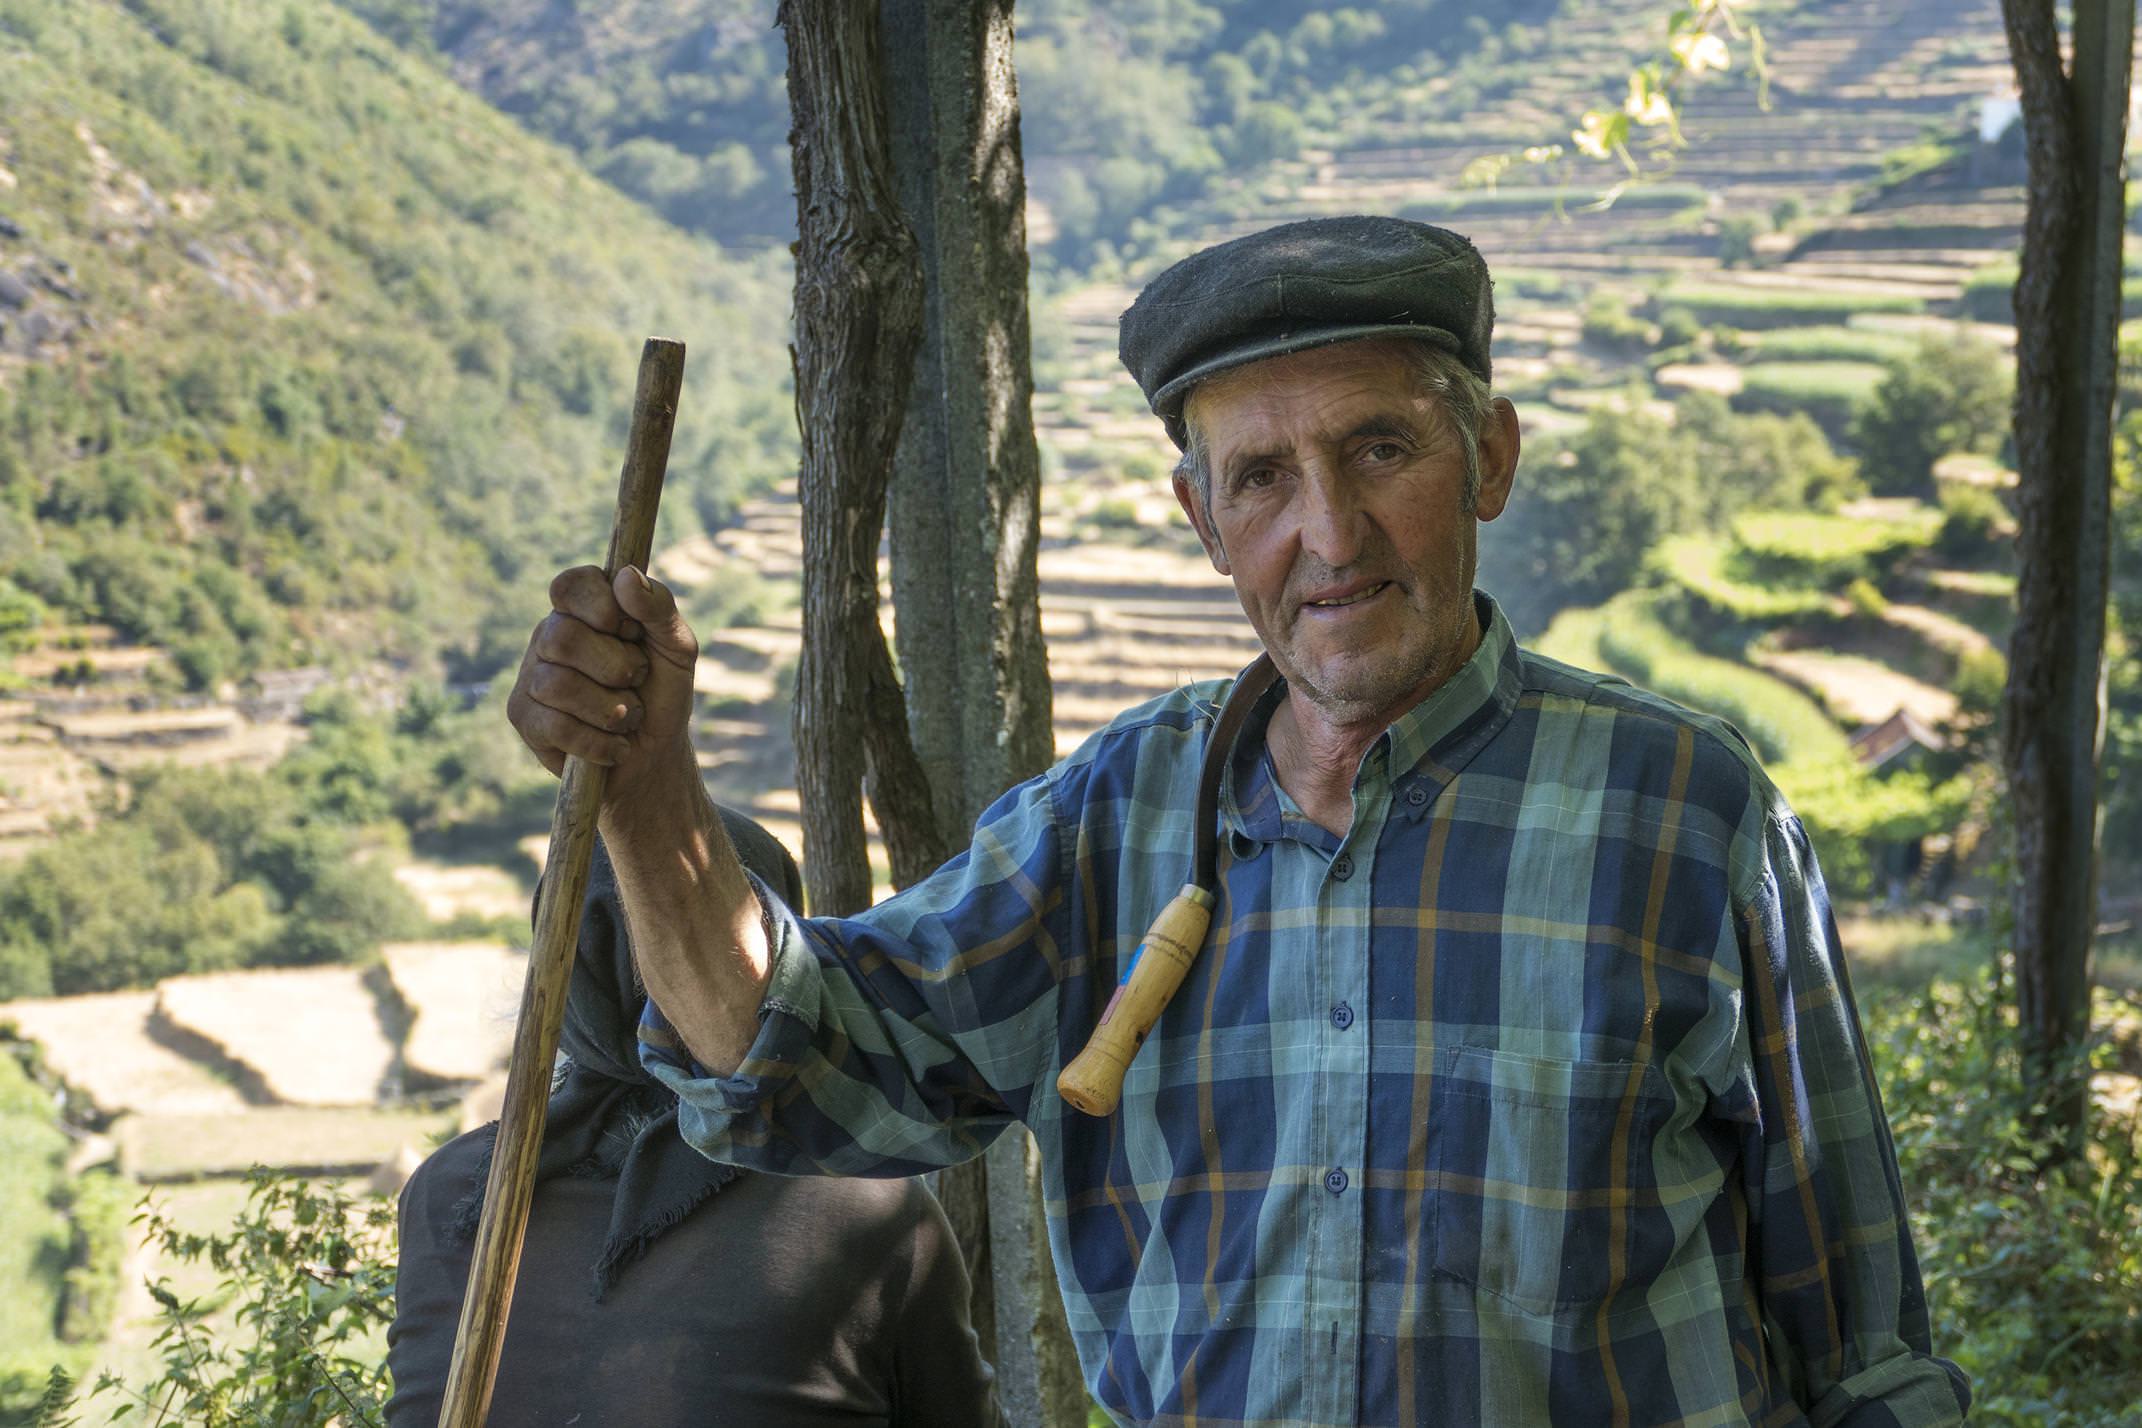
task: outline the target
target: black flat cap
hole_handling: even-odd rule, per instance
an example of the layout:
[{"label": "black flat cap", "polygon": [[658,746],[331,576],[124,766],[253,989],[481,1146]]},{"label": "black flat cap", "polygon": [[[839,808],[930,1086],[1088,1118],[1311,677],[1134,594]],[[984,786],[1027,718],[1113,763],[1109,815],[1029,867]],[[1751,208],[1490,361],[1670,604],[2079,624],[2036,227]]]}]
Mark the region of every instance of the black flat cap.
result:
[{"label": "black flat cap", "polygon": [[1394,217],[1350,216],[1295,221],[1196,252],[1154,277],[1119,321],[1119,355],[1180,448],[1188,439],[1180,412],[1191,386],[1229,368],[1313,347],[1372,337],[1405,337],[1428,342],[1454,354],[1483,381],[1491,380],[1492,291],[1486,264],[1468,239],[1444,229]]}]

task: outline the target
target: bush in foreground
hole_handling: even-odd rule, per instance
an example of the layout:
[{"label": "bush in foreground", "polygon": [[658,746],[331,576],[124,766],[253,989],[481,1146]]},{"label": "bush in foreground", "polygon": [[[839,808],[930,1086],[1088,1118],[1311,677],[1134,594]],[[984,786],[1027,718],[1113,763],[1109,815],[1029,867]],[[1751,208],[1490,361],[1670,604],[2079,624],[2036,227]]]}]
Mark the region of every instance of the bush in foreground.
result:
[{"label": "bush in foreground", "polygon": [[[1989,972],[1960,981],[1937,980],[1915,996],[1874,999],[1867,1011],[1870,1047],[1884,1091],[1925,1278],[1936,1351],[1958,1362],[1973,1379],[1976,1423],[2055,1428],[2130,1422],[2142,1397],[2142,1122],[2135,1107],[2100,1099],[2088,1152],[2071,1163],[2048,1170],[2020,1085],[2014,1011],[2003,978]],[[2100,1044],[2090,1062],[2100,1072],[2113,1065],[2113,1047]]]}]

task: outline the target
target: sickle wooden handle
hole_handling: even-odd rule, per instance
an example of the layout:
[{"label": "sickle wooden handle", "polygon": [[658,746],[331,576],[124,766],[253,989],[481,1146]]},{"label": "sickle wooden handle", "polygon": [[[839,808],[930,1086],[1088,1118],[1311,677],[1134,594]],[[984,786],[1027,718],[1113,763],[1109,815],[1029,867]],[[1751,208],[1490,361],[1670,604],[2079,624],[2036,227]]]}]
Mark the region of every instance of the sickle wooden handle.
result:
[{"label": "sickle wooden handle", "polygon": [[1149,929],[1139,947],[1130,977],[1116,990],[1085,1048],[1060,1074],[1057,1085],[1061,1097],[1075,1109],[1094,1116],[1112,1115],[1119,1102],[1125,1075],[1132,1060],[1194,963],[1208,930],[1215,896],[1195,883],[1186,883]]},{"label": "sickle wooden handle", "polygon": [[[534,939],[509,1062],[507,1087],[439,1422],[442,1428],[481,1428],[486,1419],[525,1232],[606,773],[604,767],[568,757],[556,804]],[[624,565],[646,569],[682,381],[685,348],[682,342],[650,337],[641,355],[631,425],[605,570],[612,577]]]}]

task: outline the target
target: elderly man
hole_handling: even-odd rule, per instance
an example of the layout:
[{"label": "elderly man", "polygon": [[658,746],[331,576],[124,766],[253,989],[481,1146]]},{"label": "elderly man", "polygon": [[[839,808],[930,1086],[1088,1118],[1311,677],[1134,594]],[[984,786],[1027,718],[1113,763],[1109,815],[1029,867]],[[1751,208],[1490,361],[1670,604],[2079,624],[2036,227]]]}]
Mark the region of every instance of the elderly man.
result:
[{"label": "elderly man", "polygon": [[1041,1144],[1052,1246],[1092,1392],[1119,1422],[1179,1424],[1949,1423],[1969,1399],[1958,1371],[1934,1356],[1893,1155],[1812,852],[1800,825],[1733,730],[1615,681],[1527,655],[1474,579],[1477,527],[1510,501],[1520,433],[1511,403],[1490,396],[1491,283],[1479,254],[1454,233],[1386,218],[1294,223],[1197,253],[1155,279],[1122,321],[1123,358],[1184,454],[1176,495],[1281,674],[1220,751],[1213,930],[1104,1119],[1069,1111],[1052,1084],[1101,1018],[1143,930],[1185,877],[1223,684],[1194,685],[1130,711],[983,814],[969,850],[924,883],[851,920],[799,920],[741,874],[700,787],[685,736],[694,643],[665,592],[635,574],[561,576],[513,705],[515,725],[548,762],[568,751],[612,765],[603,825],[652,1003],[642,1052],[683,1099],[683,1133],[712,1157],[784,1173],[904,1174],[969,1158],[1015,1119]]}]

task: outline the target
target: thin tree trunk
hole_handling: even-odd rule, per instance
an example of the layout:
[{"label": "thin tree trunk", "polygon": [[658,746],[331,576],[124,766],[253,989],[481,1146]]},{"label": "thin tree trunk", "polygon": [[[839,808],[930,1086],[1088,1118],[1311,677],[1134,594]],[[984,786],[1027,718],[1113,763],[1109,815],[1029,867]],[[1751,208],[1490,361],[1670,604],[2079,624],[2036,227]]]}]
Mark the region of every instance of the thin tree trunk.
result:
[{"label": "thin tree trunk", "polygon": [[[890,503],[893,589],[912,734],[938,800],[941,827],[950,844],[963,844],[972,821],[1005,789],[1044,770],[1053,755],[1049,682],[1039,616],[1037,564],[1040,465],[1032,424],[1023,173],[1010,0],[881,0],[896,168],[903,207],[921,242],[926,322]],[[970,1261],[975,1324],[997,1369],[1000,1396],[1010,1422],[1042,1428],[1083,1428],[1088,1405],[1048,1249],[1031,1136],[1016,1126],[999,1139],[986,1158],[941,1173],[937,1190]]]},{"label": "thin tree trunk", "polygon": [[2014,307],[2018,333],[2018,374],[2014,429],[2019,477],[2018,594],[2000,733],[2016,830],[2015,955],[2026,1076],[2066,1145],[2084,1122],[2087,1084],[2066,1071],[2089,1026],[2089,955],[2095,927],[2099,765],[2103,736],[2103,653],[2108,587],[2111,451],[2124,211],[2124,152],[2135,0],[2075,0],[2075,73],[2063,70],[2055,0],[2003,0],[2002,11],[2021,95],[2029,169],[2029,200]]},{"label": "thin tree trunk", "polygon": [[792,358],[803,455],[800,482],[804,544],[803,640],[794,715],[809,897],[814,913],[839,914],[860,910],[872,901],[860,796],[866,779],[899,887],[934,870],[948,854],[926,779],[909,739],[905,705],[879,623],[877,559],[889,480],[921,329],[921,271],[915,244],[894,199],[875,7],[834,0],[783,0],[777,16],[787,38],[792,158],[799,208]]}]

